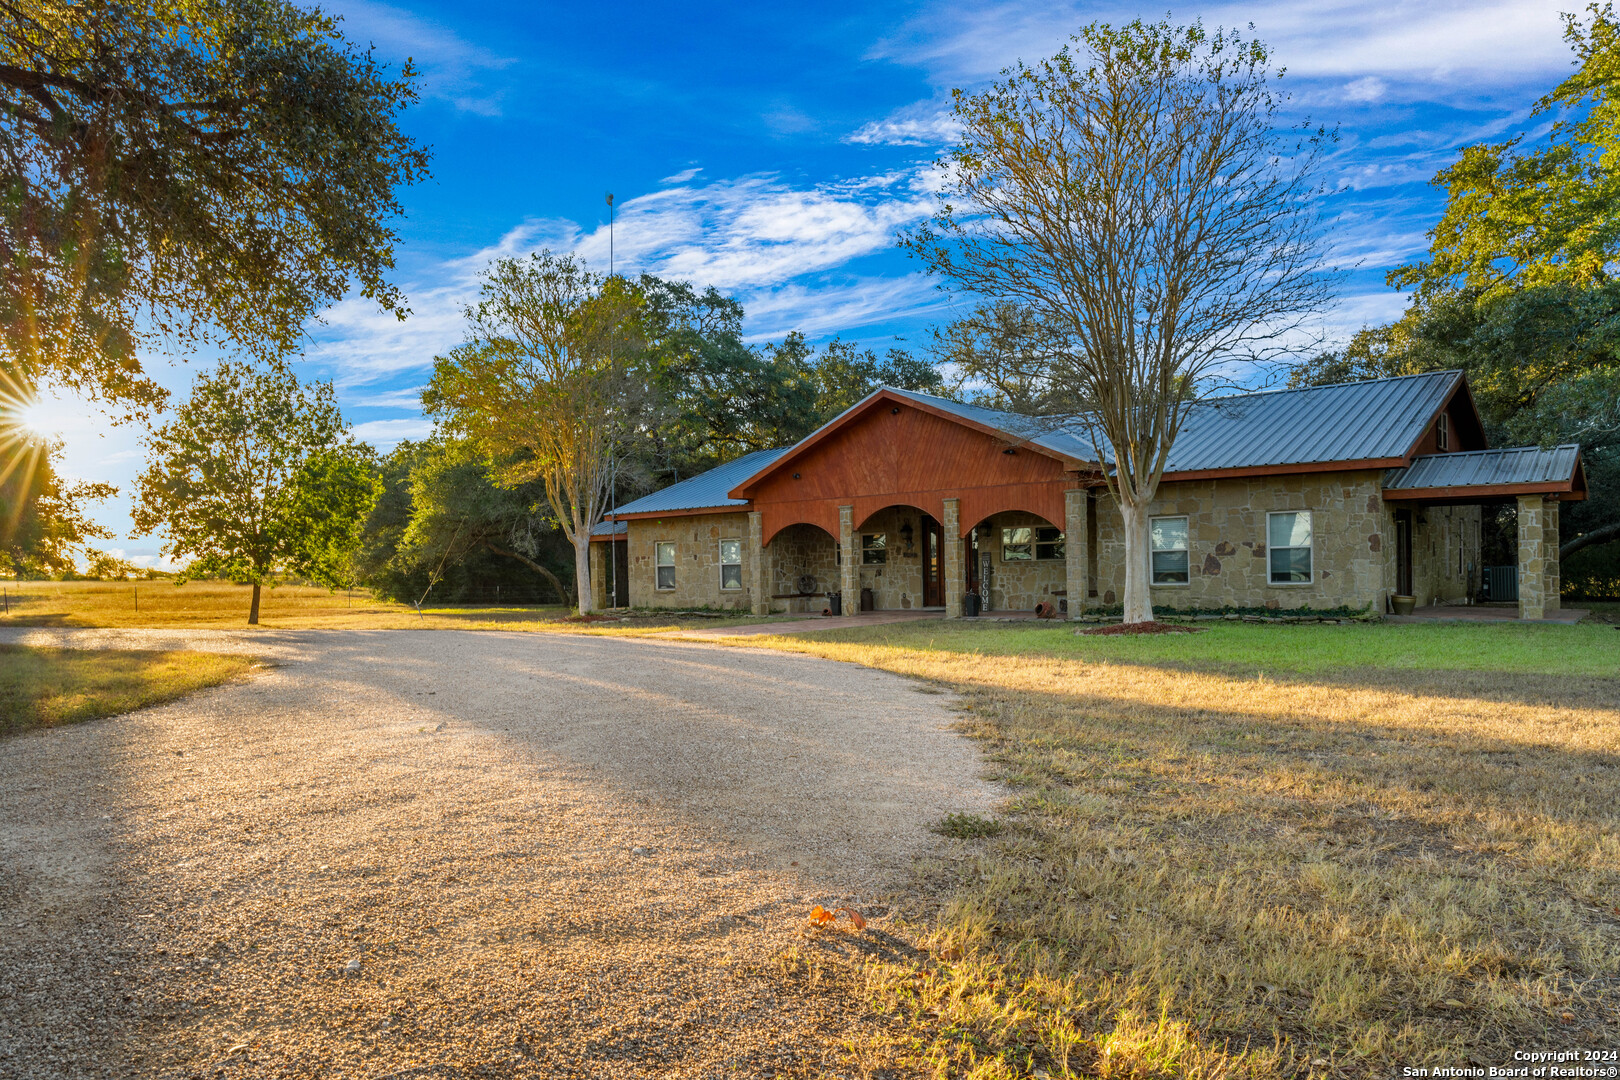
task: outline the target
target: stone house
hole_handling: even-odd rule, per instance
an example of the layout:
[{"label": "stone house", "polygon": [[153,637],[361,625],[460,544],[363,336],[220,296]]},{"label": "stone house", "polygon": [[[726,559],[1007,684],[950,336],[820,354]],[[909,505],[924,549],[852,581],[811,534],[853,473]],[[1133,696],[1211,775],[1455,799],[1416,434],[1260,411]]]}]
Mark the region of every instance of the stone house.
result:
[{"label": "stone house", "polygon": [[[987,611],[1026,611],[1046,602],[1071,616],[1117,604],[1125,576],[1121,515],[1104,484],[1097,453],[1082,434],[1031,418],[884,387],[792,447],[753,453],[621,507],[596,530],[592,579],[599,605],[702,607],[755,612],[822,610],[835,595],[844,610],[932,609],[956,618],[972,593]],[[1188,612],[1243,608],[1386,611],[1394,595],[1412,596],[1419,605],[1465,601],[1480,595],[1482,507],[1516,504],[1519,530],[1518,595],[1522,617],[1541,618],[1558,607],[1558,505],[1586,497],[1579,447],[1489,449],[1464,375],[1448,372],[1211,399],[1194,406],[1172,451],[1153,506],[1148,570],[1154,607]]]}]

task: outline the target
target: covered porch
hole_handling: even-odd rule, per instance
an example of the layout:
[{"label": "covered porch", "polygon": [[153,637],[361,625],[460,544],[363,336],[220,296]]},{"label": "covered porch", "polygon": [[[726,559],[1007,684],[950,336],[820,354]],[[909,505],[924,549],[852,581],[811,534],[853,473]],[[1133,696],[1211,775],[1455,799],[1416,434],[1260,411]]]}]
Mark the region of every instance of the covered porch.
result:
[{"label": "covered porch", "polygon": [[[1409,467],[1389,470],[1384,481],[1384,500],[1395,512],[1395,590],[1398,595],[1417,596],[1417,579],[1423,568],[1421,555],[1414,545],[1414,531],[1423,512],[1439,509],[1514,505],[1517,530],[1517,604],[1512,607],[1496,604],[1428,604],[1414,609],[1411,618],[1457,618],[1481,621],[1504,619],[1576,621],[1560,614],[1559,509],[1562,502],[1585,499],[1586,484],[1577,444],[1548,448],[1530,447],[1425,455],[1415,458]],[[1462,599],[1469,602],[1482,596],[1481,566],[1469,571]],[[1442,555],[1450,564],[1450,548]],[[1466,559],[1459,547],[1459,564]]]}]

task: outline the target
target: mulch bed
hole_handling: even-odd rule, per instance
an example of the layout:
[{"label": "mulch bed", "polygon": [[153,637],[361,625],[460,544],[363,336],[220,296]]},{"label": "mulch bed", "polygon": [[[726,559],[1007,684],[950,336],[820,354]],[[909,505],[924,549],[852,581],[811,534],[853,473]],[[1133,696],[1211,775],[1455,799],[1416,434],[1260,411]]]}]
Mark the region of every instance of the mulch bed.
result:
[{"label": "mulch bed", "polygon": [[1119,635],[1181,633],[1195,633],[1202,632],[1207,628],[1201,627],[1192,627],[1155,621],[1130,624],[1124,623],[1077,630],[1076,634],[1091,635]]}]

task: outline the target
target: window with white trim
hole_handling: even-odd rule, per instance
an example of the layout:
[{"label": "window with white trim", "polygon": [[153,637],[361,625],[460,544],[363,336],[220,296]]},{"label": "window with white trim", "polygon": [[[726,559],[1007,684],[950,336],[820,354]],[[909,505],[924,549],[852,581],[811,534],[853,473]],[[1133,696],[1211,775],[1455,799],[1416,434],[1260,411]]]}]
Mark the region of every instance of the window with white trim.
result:
[{"label": "window with white trim", "polygon": [[1311,510],[1268,513],[1268,559],[1270,584],[1309,584],[1313,579],[1313,560],[1312,553],[1313,531]]},{"label": "window with white trim", "polygon": [[1182,585],[1190,582],[1189,519],[1185,516],[1166,516],[1150,518],[1150,540],[1151,582],[1155,585]]},{"label": "window with white trim", "polygon": [[721,590],[740,590],[742,586],[742,548],[740,539],[721,539],[719,543],[720,585]]},{"label": "window with white trim", "polygon": [[655,546],[655,587],[659,590],[674,590],[676,568],[675,563],[676,544],[672,542],[657,542]]},{"label": "window with white trim", "polygon": [[1442,412],[1436,422],[1436,445],[1438,450],[1445,451],[1449,449],[1449,414]]}]

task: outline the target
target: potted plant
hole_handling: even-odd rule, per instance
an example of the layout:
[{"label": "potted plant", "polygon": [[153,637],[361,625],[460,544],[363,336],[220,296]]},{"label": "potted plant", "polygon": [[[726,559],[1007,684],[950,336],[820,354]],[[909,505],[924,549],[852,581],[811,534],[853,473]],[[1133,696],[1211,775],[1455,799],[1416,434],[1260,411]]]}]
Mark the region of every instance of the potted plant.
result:
[{"label": "potted plant", "polygon": [[1394,614],[1400,616],[1409,616],[1413,613],[1416,601],[1414,596],[1396,594],[1391,597]]}]

